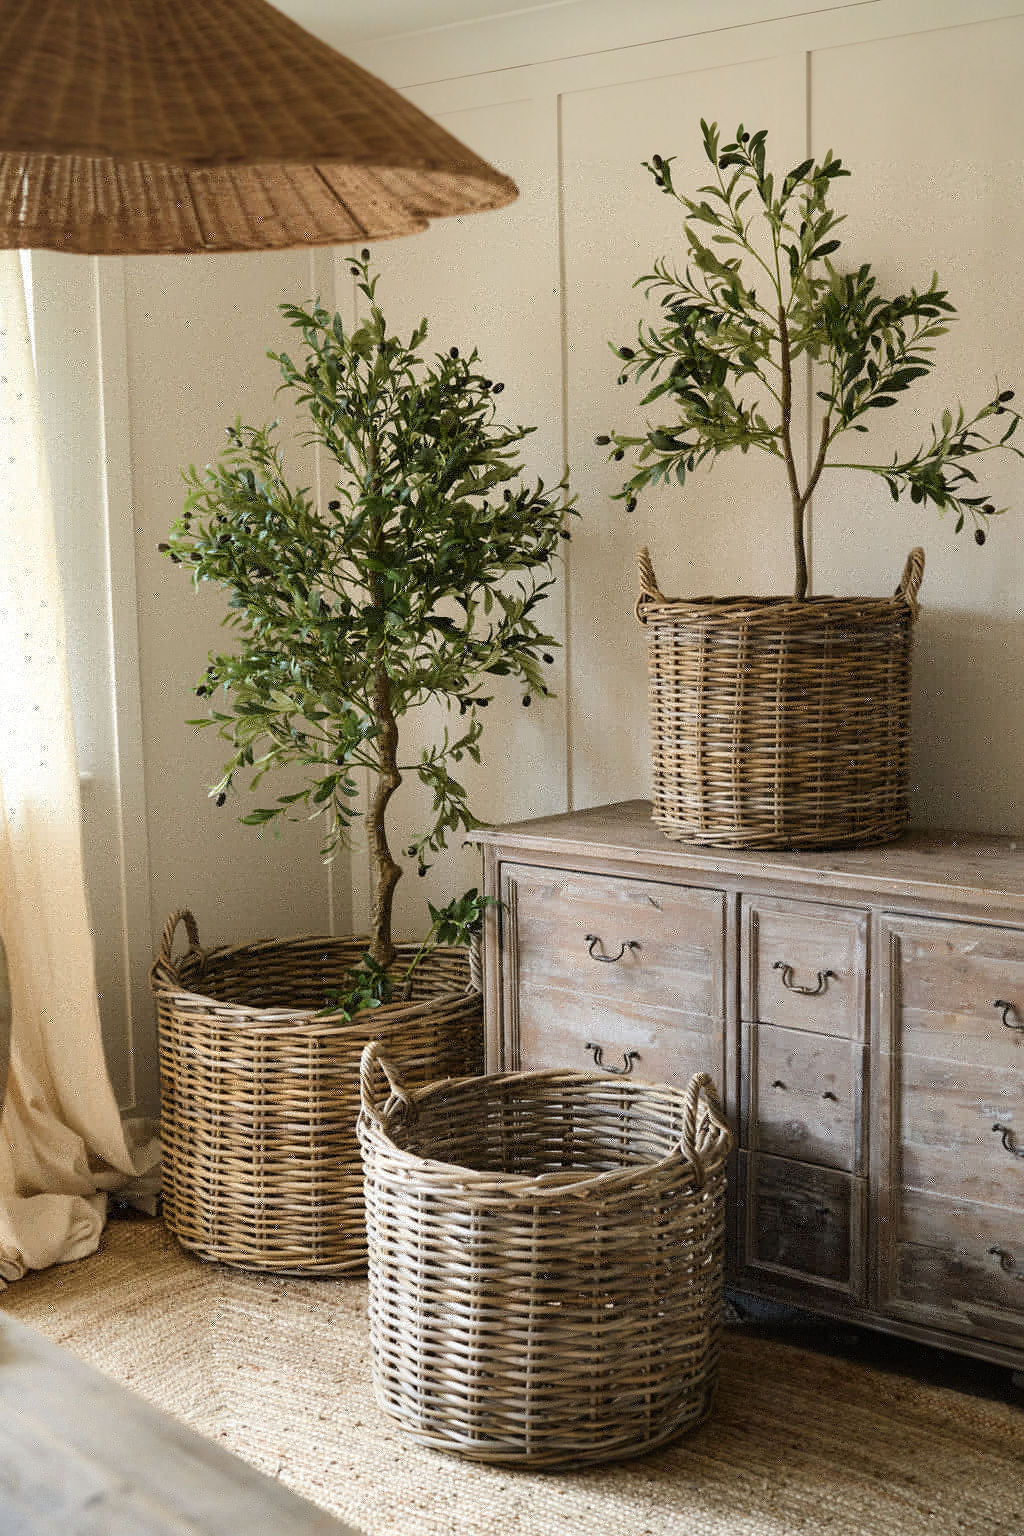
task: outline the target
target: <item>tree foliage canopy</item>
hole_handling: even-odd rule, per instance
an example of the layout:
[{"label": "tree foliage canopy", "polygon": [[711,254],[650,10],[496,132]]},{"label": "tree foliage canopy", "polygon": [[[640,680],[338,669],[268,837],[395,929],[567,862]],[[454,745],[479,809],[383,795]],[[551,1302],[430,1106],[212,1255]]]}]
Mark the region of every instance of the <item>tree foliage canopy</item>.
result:
[{"label": "tree foliage canopy", "polygon": [[[866,433],[868,413],[890,407],[934,366],[933,345],[955,318],[955,309],[935,274],[926,287],[885,298],[869,263],[845,273],[836,265],[842,216],[831,207],[832,186],[849,172],[830,150],[821,161],[807,158],[780,176],[766,165],[766,129],[749,134],[741,124],[732,140],[722,145],[717,125],[701,121],[703,147],[714,177],[690,196],[675,188],[671,159],[655,155],[645,166],[660,189],[683,207],[688,262],[681,270],[662,259],[635,284],[660,306],[657,321],[640,321],[635,345],[612,345],[620,366],[620,382],[642,381],[644,407],[671,408],[669,420],[637,434],[616,432],[599,438],[617,462],[632,453],[634,470],[619,494],[631,510],[646,487],[673,479],[681,485],[696,468],[730,449],[758,449],[782,461],[791,497],[796,597],[807,595],[806,510],[824,467],[841,467],[833,449],[843,433]],[[982,544],[988,519],[1001,511],[978,486],[976,457],[998,448],[1024,456],[1012,439],[1021,421],[1010,390],[996,387],[988,400],[970,416],[960,407],[944,410],[928,439],[910,456],[895,455],[891,463],[841,463],[884,478],[894,500],[909,492],[911,500],[954,513],[957,532],[970,522]],[[793,439],[793,368],[800,358],[811,359],[819,411],[810,467],[801,480]]]},{"label": "tree foliage canopy", "polygon": [[[502,425],[496,410],[503,385],[485,376],[476,351],[427,353],[425,319],[406,340],[390,332],[376,297],[377,281],[365,251],[351,265],[366,314],[352,330],[319,304],[281,306],[303,343],[301,357],[272,353],[286,391],[309,419],[304,441],[322,452],[333,488],[326,503],[289,480],[275,422],[259,428],[236,422],[219,463],[186,473],[187,499],[164,550],[199,582],[214,582],[229,595],[225,624],[234,631],[235,648],[212,656],[196,692],[210,700],[209,715],[195,723],[214,726],[231,750],[213,794],[223,803],[242,775],[254,790],[272,769],[297,765],[303,782],[241,817],[257,826],[301,815],[324,818],[323,857],[350,845],[362,770],[370,770],[375,785],[364,816],[375,869],[373,963],[386,967],[392,955],[391,900],[401,869],[387,844],[387,805],[405,773],[415,774],[432,793],[432,818],[405,852],[423,870],[452,834],[478,825],[457,772],[463,760],[479,761],[482,718],[496,679],[514,679],[529,698],[549,693],[542,672],[557,641],[539,625],[538,608],[555,580],[554,565],[573,505],[565,476],[554,488],[524,479],[519,447],[532,428]],[[407,760],[398,739],[401,718],[432,699],[446,706],[448,722],[436,739]],[[451,935],[457,903],[435,915],[434,927]]]}]

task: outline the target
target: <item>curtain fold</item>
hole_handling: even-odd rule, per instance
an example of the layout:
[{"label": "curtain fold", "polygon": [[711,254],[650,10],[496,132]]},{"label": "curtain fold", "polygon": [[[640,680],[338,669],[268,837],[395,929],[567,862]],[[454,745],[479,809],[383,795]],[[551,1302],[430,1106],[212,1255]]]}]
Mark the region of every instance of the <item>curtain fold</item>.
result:
[{"label": "curtain fold", "polygon": [[104,1057],[82,857],[80,797],[53,517],[19,253],[0,251],[0,939],[6,952],[10,1027],[10,1067],[0,1126],[0,1281],[90,1253],[98,1244],[106,1213],[106,1192],[149,1172],[158,1161],[157,1143],[142,1128],[123,1127]]}]

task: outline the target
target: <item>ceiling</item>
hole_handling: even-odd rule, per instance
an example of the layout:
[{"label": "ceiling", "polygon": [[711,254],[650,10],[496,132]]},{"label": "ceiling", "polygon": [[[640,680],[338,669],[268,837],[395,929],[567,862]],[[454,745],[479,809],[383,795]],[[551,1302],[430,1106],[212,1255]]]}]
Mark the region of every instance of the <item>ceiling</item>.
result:
[{"label": "ceiling", "polygon": [[515,13],[556,9],[575,0],[551,0],[538,4],[536,0],[272,0],[276,7],[311,32],[339,47],[389,38],[405,33],[429,30]]}]

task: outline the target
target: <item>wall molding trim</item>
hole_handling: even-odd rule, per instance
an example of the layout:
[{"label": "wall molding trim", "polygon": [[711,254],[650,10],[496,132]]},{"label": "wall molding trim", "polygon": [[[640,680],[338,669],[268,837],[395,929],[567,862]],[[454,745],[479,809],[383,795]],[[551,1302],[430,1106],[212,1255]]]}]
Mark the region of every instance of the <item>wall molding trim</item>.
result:
[{"label": "wall molding trim", "polygon": [[490,101],[495,90],[512,93],[583,87],[741,61],[781,51],[802,51],[1001,19],[1020,14],[1019,0],[843,0],[830,4],[812,0],[722,0],[712,8],[703,0],[647,0],[641,5],[623,6],[620,0],[571,0],[566,4],[539,8],[345,46],[342,19],[314,27],[320,36],[432,112],[444,111],[448,91],[455,86],[461,99],[473,80],[486,76]]}]

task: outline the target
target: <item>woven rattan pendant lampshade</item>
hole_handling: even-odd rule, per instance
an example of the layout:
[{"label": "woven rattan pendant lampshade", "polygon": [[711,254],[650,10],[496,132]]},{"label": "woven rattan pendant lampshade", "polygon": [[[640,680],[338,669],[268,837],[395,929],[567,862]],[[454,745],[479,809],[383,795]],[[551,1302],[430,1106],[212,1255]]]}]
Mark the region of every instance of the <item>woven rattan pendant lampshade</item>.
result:
[{"label": "woven rattan pendant lampshade", "polygon": [[516,186],[395,91],[311,35],[263,0],[0,0],[0,248],[30,247],[97,254],[245,251],[378,240],[420,231],[434,217],[499,208],[516,197]]}]

